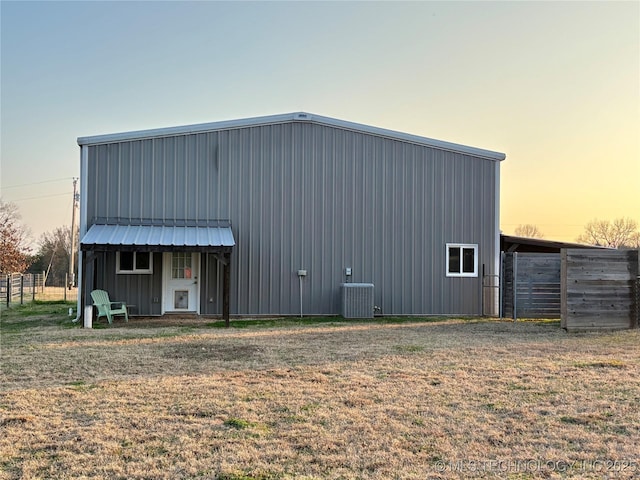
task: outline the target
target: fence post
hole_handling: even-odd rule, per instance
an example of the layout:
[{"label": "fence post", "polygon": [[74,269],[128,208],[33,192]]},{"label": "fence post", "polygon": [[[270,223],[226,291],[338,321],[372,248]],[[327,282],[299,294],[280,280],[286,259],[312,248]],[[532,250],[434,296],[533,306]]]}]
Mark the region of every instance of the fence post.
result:
[{"label": "fence post", "polygon": [[636,279],[635,286],[635,325],[631,327],[640,328],[640,275],[638,275]]},{"label": "fence post", "polygon": [[8,309],[10,307],[11,293],[11,275],[7,275],[6,278],[6,305]]},{"label": "fence post", "polygon": [[502,321],[503,313],[503,281],[505,277],[504,271],[505,269],[504,260],[505,262],[505,252],[500,252],[500,266],[499,273],[500,275],[499,280],[499,284],[498,289],[499,287],[498,295],[499,301],[498,305],[499,320]]},{"label": "fence post", "polygon": [[518,282],[518,253],[514,251],[513,258],[513,316],[513,322],[517,321],[517,300],[518,294],[517,296]]},{"label": "fence post", "polygon": [[31,274],[31,279],[32,297],[32,302],[35,302],[36,292],[36,278],[37,278],[35,274]]},{"label": "fence post", "polygon": [[637,273],[635,289],[635,327],[640,329],[640,248],[638,248],[637,255],[638,256],[637,263]]},{"label": "fence post", "polygon": [[20,276],[20,305],[24,305],[24,276],[22,273]]}]

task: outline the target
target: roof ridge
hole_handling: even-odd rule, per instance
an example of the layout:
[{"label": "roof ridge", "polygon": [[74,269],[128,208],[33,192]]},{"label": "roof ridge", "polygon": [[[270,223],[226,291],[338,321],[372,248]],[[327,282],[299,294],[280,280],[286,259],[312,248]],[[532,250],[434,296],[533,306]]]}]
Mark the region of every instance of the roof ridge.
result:
[{"label": "roof ridge", "polygon": [[433,148],[500,161],[506,158],[504,153],[483,149],[402,132],[314,114],[307,112],[295,112],[290,113],[214,122],[134,131],[92,136],[78,137],[77,142],[80,146],[86,146],[146,139],[169,136],[187,135],[215,131],[294,122],[308,122],[382,137],[421,145]]}]

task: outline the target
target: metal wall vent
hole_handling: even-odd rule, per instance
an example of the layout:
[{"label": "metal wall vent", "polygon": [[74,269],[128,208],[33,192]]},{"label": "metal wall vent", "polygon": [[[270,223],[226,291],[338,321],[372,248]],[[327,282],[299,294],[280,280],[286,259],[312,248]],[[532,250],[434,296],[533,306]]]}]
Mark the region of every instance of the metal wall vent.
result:
[{"label": "metal wall vent", "polygon": [[373,294],[374,284],[366,283],[341,283],[342,295],[342,316],[345,318],[373,318],[374,314],[374,296]]}]

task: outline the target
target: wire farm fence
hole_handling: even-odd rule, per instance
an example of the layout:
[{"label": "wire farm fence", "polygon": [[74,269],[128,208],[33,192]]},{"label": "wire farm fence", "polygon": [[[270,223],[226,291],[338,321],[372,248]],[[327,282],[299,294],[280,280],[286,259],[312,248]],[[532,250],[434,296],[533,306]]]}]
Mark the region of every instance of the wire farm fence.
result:
[{"label": "wire farm fence", "polygon": [[77,287],[70,288],[64,285],[46,285],[46,278],[44,274],[25,274],[15,273],[0,276],[0,301],[2,306],[8,308],[17,305],[22,305],[36,300],[43,301],[77,301]]}]

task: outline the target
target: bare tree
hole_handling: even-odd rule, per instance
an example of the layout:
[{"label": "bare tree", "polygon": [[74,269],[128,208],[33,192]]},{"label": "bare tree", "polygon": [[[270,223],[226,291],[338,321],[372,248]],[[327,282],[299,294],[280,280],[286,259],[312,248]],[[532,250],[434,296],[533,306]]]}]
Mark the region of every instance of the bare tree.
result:
[{"label": "bare tree", "polygon": [[532,224],[522,224],[515,228],[515,235],[520,237],[535,238],[542,238],[544,237],[543,233],[539,230],[537,226]]},{"label": "bare tree", "polygon": [[63,226],[43,234],[40,238],[38,251],[34,258],[34,262],[31,269],[34,272],[45,272],[47,276],[47,285],[53,285],[60,286],[65,284],[65,276],[68,272],[70,254],[78,255],[76,252],[71,252],[71,228],[68,226]]},{"label": "bare tree", "polygon": [[615,248],[636,247],[640,246],[640,235],[637,222],[629,218],[619,218],[612,221],[604,220],[593,220],[586,225],[584,233],[577,238],[577,241],[585,244]]},{"label": "bare tree", "polygon": [[21,218],[17,207],[15,204],[3,201],[0,197],[0,274],[5,274],[21,272],[25,271],[29,265],[29,253],[30,249],[27,244],[28,238],[28,232],[20,222]]}]

